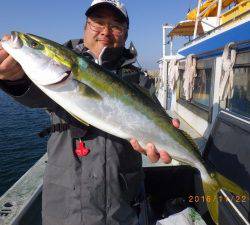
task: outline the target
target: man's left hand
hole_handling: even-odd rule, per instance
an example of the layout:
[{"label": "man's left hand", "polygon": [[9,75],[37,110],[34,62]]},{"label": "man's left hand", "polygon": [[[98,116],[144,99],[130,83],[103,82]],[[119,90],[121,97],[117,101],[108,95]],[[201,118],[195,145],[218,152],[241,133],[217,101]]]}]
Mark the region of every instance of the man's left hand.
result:
[{"label": "man's left hand", "polygon": [[[160,149],[156,149],[155,145],[152,143],[148,143],[145,149],[141,147],[137,140],[135,139],[131,139],[130,142],[132,146],[134,149],[135,150],[145,155],[147,155],[148,159],[153,163],[157,163],[160,158],[164,163],[168,164],[170,163],[172,159],[171,158],[167,152],[166,150]],[[180,121],[177,119],[173,119],[172,121],[173,125],[177,128],[179,128],[180,124]]]}]

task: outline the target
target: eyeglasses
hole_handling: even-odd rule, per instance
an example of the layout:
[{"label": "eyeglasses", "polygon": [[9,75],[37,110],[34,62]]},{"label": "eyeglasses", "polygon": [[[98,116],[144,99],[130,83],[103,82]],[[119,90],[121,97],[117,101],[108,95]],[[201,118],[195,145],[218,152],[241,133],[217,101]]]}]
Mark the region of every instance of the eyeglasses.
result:
[{"label": "eyeglasses", "polygon": [[90,18],[87,22],[88,26],[89,24],[90,29],[96,32],[102,32],[108,24],[108,27],[112,32],[115,35],[120,36],[124,34],[126,29],[126,26],[123,25],[116,22],[107,22],[106,20],[99,18],[91,18],[91,21]]}]

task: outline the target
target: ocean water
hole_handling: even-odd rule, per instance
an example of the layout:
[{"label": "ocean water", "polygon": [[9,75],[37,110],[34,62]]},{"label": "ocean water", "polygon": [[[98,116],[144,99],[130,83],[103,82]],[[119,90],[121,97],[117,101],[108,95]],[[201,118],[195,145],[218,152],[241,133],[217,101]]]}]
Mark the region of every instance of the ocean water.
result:
[{"label": "ocean water", "polygon": [[49,126],[49,116],[43,109],[31,109],[16,102],[10,97],[0,90],[0,196],[6,191],[46,152],[46,146],[47,138],[39,138],[37,135],[40,131]]}]

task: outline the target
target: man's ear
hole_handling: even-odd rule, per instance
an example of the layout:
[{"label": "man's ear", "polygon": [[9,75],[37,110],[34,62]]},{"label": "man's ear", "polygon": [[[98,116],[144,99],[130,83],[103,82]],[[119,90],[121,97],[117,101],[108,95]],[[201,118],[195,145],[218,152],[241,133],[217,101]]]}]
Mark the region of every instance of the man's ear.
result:
[{"label": "man's ear", "polygon": [[128,34],[128,30],[127,28],[125,35],[125,42],[127,40]]}]

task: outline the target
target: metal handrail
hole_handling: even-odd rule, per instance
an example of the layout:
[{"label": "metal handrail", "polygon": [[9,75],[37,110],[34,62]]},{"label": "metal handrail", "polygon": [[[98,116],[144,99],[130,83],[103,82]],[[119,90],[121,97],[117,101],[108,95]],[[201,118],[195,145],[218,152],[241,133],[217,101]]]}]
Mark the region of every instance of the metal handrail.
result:
[{"label": "metal handrail", "polygon": [[216,0],[212,3],[210,3],[212,4],[203,11],[202,12],[200,15],[201,16],[203,16],[208,10],[212,8],[213,5],[214,7],[215,3],[216,5],[219,0]]},{"label": "metal handrail", "polygon": [[211,3],[212,4],[200,13],[200,11],[202,0],[198,0],[198,5],[196,18],[195,23],[195,27],[193,37],[194,40],[197,36],[198,26],[199,22],[204,14],[213,6],[216,4],[218,4],[217,21],[217,26],[221,25],[220,24],[220,19],[222,8],[222,1],[224,0],[215,0],[215,1]]}]

